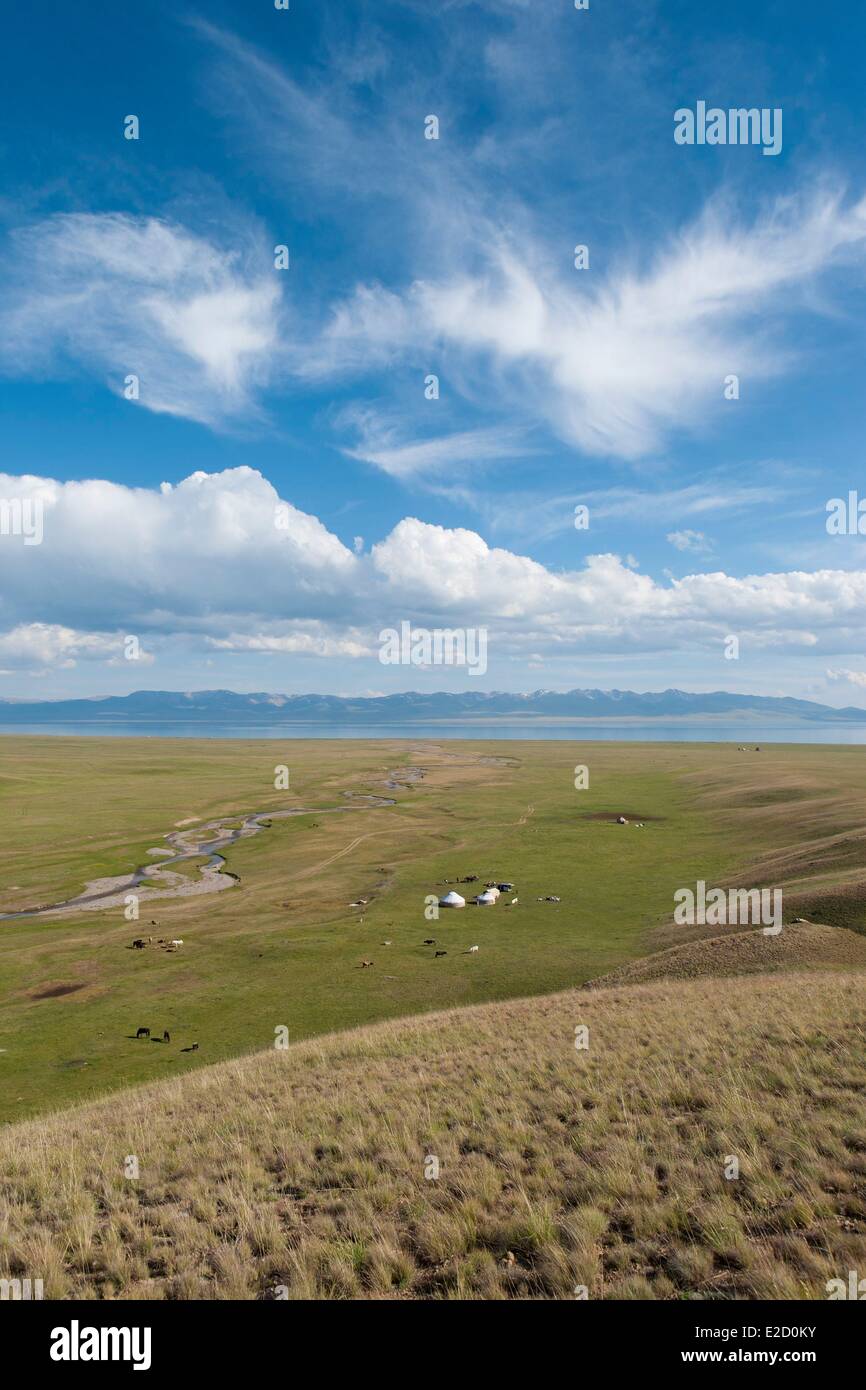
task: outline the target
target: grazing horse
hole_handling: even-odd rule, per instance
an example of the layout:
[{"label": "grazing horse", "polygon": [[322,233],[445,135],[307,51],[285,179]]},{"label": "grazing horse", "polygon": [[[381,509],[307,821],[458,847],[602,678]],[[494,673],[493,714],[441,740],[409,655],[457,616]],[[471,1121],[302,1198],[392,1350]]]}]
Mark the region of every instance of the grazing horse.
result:
[{"label": "grazing horse", "polygon": [[150,1037],[150,1027],[139,1027],[136,1034],[136,1039],[143,1037]]}]

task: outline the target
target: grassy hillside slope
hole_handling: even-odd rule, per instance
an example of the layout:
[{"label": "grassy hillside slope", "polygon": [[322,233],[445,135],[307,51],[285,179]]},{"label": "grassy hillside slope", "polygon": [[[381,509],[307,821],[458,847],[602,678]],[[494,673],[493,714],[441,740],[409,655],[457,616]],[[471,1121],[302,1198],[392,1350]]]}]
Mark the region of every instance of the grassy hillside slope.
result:
[{"label": "grassy hillside slope", "polygon": [[[228,1063],[0,1131],[0,1272],[44,1278],[46,1297],[195,1298],[575,1297],[582,1285],[591,1298],[825,1298],[825,1281],[866,1265],[866,973],[828,971],[654,983],[505,1002],[391,1022]],[[139,1178],[123,1175],[128,1155],[137,1158]],[[589,1028],[587,1049],[574,1047],[578,1027]]]},{"label": "grassy hillside slope", "polygon": [[645,983],[653,981],[764,973],[795,968],[805,970],[866,967],[866,937],[847,930],[814,923],[803,922],[786,925],[779,935],[765,935],[762,930],[740,930],[724,936],[715,936],[651,954],[588,983],[594,988]]}]

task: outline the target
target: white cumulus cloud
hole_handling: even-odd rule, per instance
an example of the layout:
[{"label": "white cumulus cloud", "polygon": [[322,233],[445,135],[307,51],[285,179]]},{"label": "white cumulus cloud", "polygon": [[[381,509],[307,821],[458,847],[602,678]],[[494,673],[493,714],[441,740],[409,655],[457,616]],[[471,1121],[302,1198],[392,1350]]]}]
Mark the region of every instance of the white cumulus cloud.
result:
[{"label": "white cumulus cloud", "polygon": [[5,671],[23,662],[33,669],[83,660],[120,661],[122,637],[133,634],[156,660],[169,648],[177,655],[259,654],[358,660],[376,657],[378,632],[406,620],[426,627],[487,627],[491,654],[523,660],[611,652],[623,658],[648,652],[713,653],[729,632],[738,633],[743,649],[849,654],[860,647],[866,601],[866,572],[823,569],[734,576],[720,570],[661,581],[635,570],[631,556],[591,554],[579,569],[554,571],[526,555],[491,545],[476,531],[405,517],[366,552],[345,544],[317,518],[294,507],[255,469],[241,467],[210,475],[200,472],[160,489],[131,488],[100,480],[70,482],[0,475],[0,497],[38,499],[44,510],[42,544],[27,546],[22,536],[0,535],[0,664]]}]

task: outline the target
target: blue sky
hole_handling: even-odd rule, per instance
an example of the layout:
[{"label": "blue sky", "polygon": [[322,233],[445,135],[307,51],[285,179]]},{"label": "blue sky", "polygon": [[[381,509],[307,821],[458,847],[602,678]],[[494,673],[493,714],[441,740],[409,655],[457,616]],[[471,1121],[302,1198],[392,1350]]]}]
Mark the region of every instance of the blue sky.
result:
[{"label": "blue sky", "polygon": [[[144,687],[359,693],[403,689],[723,688],[866,705],[864,537],[828,535],[826,502],[866,486],[863,466],[866,137],[861,75],[866,11],[804,3],[667,3],[488,0],[479,3],[293,0],[287,12],[260,4],[47,6],[9,16],[0,63],[3,116],[0,138],[0,504],[0,697],[117,693]],[[479,682],[463,668],[382,666],[378,633],[405,620],[416,626],[487,629],[489,670]],[[756,145],[677,145],[673,113],[697,105],[782,110],[782,151],[769,157]],[[42,508],[40,544],[16,530],[13,502]],[[126,116],[139,117],[139,139],[124,139]],[[574,268],[575,246],[589,247],[589,268]],[[577,504],[589,507],[589,528],[574,528]],[[739,399],[724,398],[728,375],[739,377]],[[273,265],[278,245],[289,247],[289,269]],[[429,375],[439,377],[438,400],[424,395]],[[431,114],[440,138],[424,139]]]}]

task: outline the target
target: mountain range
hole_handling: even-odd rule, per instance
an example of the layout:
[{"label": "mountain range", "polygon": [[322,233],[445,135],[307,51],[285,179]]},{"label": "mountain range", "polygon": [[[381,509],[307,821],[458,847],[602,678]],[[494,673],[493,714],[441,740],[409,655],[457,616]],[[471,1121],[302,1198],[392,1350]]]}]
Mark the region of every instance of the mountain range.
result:
[{"label": "mountain range", "polygon": [[378,724],[423,721],[514,719],[554,720],[723,718],[821,722],[866,722],[866,710],[853,707],[838,708],[788,697],[765,697],[724,692],[692,693],[671,689],[660,692],[578,689],[566,692],[540,690],[529,693],[479,692],[411,692],[365,697],[346,697],[316,694],[292,695],[209,690],[188,692],[138,691],[122,696],[36,701],[0,698],[0,725],[70,722],[180,721],[189,723],[221,721],[254,725],[293,722]]}]

